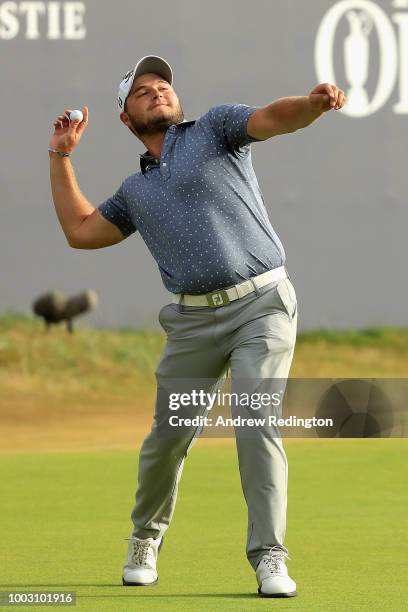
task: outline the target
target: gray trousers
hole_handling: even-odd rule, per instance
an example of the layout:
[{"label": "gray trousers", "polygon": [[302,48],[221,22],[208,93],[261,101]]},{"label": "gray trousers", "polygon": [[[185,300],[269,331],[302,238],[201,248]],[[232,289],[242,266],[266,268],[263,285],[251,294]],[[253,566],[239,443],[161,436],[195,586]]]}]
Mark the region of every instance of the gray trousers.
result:
[{"label": "gray trousers", "polygon": [[[296,340],[297,320],[297,303],[295,291],[290,280],[286,278],[270,284],[244,297],[219,308],[194,307],[171,303],[164,306],[159,313],[159,321],[167,336],[167,341],[156,372],[157,396],[154,421],[151,431],[144,441],[140,453],[136,502],[131,516],[134,526],[133,537],[158,539],[163,536],[170,523],[175,508],[178,485],[187,453],[197,437],[197,429],[191,429],[186,436],[169,438],[158,435],[158,423],[169,414],[168,396],[159,392],[168,380],[186,378],[222,380],[227,371],[231,370],[231,379],[287,379],[291,364]],[[254,570],[264,554],[274,545],[288,552],[284,545],[287,503],[287,461],[281,438],[272,436],[270,431],[258,431],[257,438],[236,436],[241,483],[248,509],[247,557]]]}]

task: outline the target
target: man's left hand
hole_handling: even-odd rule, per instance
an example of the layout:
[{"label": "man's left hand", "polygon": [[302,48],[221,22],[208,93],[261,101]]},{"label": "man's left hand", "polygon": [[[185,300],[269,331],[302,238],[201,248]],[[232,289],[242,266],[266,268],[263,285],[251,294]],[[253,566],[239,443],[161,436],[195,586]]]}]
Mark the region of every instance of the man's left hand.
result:
[{"label": "man's left hand", "polygon": [[309,100],[312,110],[323,112],[326,112],[332,109],[339,110],[346,104],[346,97],[343,91],[333,84],[324,83],[317,86],[313,89],[309,96]]}]

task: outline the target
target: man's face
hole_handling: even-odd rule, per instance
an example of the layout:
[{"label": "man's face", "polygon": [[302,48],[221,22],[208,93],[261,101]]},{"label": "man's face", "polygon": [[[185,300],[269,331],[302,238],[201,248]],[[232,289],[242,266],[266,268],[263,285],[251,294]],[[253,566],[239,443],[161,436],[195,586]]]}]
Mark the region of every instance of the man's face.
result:
[{"label": "man's face", "polygon": [[152,73],[148,73],[137,77],[133,83],[131,90],[126,100],[125,111],[121,113],[120,117],[122,122],[126,125],[139,137],[166,131],[169,126],[183,121],[184,115],[178,98],[171,85],[160,76]]}]

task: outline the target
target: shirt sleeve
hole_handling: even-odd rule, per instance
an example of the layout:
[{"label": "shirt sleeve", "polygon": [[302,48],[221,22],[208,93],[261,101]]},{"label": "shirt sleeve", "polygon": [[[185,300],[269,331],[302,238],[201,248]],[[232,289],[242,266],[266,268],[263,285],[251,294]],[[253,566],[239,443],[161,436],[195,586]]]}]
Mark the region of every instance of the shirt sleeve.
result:
[{"label": "shirt sleeve", "polygon": [[138,230],[137,229],[132,220],[128,212],[127,204],[123,192],[123,183],[114,195],[98,206],[98,210],[107,220],[116,225],[125,237],[127,237]]},{"label": "shirt sleeve", "polygon": [[258,107],[250,106],[243,104],[236,104],[230,105],[226,104],[213,107],[208,111],[207,116],[209,122],[218,139],[226,142],[227,146],[237,151],[250,144],[259,140],[248,135],[247,130],[247,123],[250,116]]}]

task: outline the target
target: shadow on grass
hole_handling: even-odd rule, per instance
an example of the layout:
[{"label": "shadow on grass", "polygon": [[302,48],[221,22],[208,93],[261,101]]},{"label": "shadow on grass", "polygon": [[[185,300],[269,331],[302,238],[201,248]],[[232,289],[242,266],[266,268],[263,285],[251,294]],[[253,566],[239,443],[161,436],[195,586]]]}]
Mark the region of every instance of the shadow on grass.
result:
[{"label": "shadow on grass", "polygon": [[[145,598],[161,599],[174,598],[216,598],[239,599],[246,599],[259,598],[258,593],[244,593],[240,594],[234,593],[173,593],[152,595],[142,594],[138,591],[135,593],[136,589],[133,589],[131,593],[123,594],[123,595],[115,593],[114,597],[124,597]],[[80,595],[78,599],[87,598],[95,598],[112,597],[112,595],[108,596],[98,595]]]},{"label": "shadow on grass", "polygon": [[[78,596],[78,599],[92,598],[119,597],[135,597],[140,598],[147,597],[156,599],[163,598],[218,598],[241,599],[250,599],[259,597],[257,593],[194,593],[160,593],[154,594],[156,584],[152,585],[149,589],[150,594],[146,594],[145,587],[139,591],[138,587],[125,587],[126,593],[122,594],[106,595],[94,594],[90,595],[82,594]],[[116,583],[114,584],[82,584],[30,584],[25,583],[23,584],[1,584],[0,588],[8,588],[12,590],[17,589],[55,588],[67,590],[69,588],[76,589],[74,588],[88,587],[101,588],[106,587],[110,588],[115,587],[125,589],[122,585]]]}]

